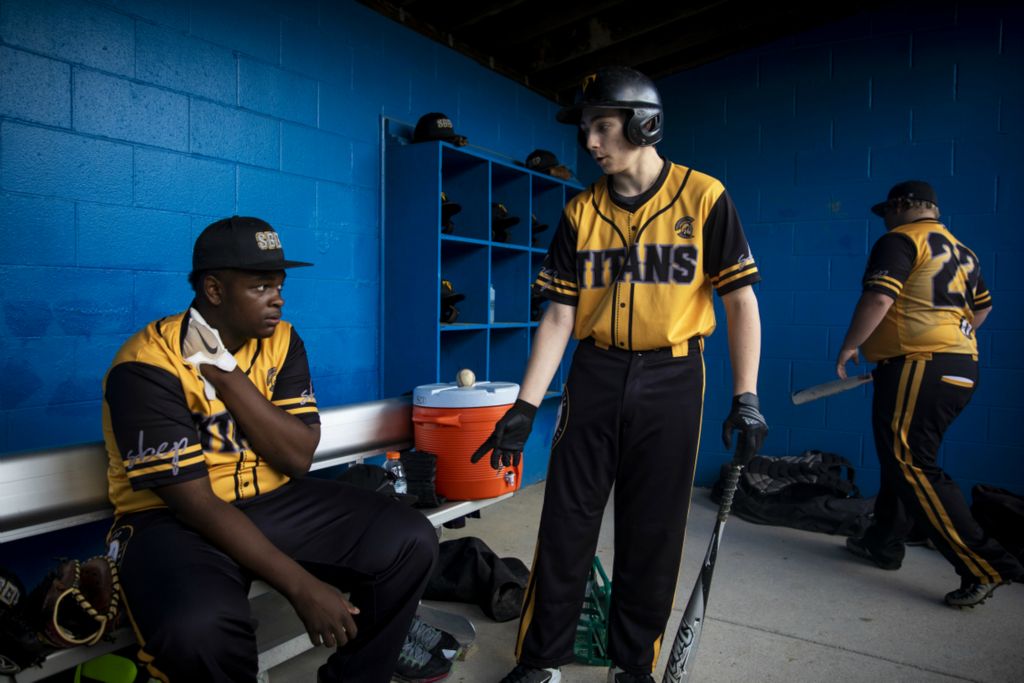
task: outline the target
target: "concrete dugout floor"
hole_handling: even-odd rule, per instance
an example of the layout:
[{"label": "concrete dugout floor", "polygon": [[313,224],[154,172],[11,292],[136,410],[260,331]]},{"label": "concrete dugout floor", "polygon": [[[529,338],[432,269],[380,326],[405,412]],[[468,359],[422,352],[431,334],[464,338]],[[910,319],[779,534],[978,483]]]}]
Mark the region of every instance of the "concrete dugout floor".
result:
[{"label": "concrete dugout floor", "polygon": [[[732,517],[727,524],[714,578],[704,630],[691,682],[733,682],[972,681],[1007,682],[1024,680],[1024,585],[1003,586],[982,606],[960,611],[943,605],[942,596],[960,584],[950,565],[937,552],[921,547],[911,547],[900,571],[883,571],[843,550],[841,537],[771,526],[760,526]],[[462,530],[443,530],[442,541],[469,535],[481,538],[500,556],[516,556],[530,564],[545,485],[541,483],[525,488],[511,499],[482,511],[483,519],[470,519]],[[513,648],[518,622],[494,623],[472,604],[429,603],[471,617],[479,634],[465,661],[456,662],[448,679],[452,683],[496,683],[514,664]],[[695,489],[676,601],[665,639],[673,637],[713,528],[715,507],[706,488]],[[315,681],[315,669],[327,656],[320,647],[271,671],[271,681]],[[562,669],[565,683],[605,683],[607,669],[573,664]],[[614,541],[608,510],[597,550],[604,567],[611,574]],[[654,676],[660,682],[665,655]]]}]

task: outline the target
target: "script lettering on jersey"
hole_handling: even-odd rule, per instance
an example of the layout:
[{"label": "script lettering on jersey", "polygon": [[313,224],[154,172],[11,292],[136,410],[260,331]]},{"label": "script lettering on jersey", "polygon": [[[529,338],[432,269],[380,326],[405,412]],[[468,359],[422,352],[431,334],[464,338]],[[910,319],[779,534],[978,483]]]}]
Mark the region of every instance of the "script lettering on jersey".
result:
[{"label": "script lettering on jersey", "polygon": [[131,469],[136,466],[151,461],[164,459],[169,452],[172,468],[172,475],[178,475],[180,456],[189,445],[187,436],[173,443],[162,442],[158,447],[146,446],[144,432],[140,430],[138,436],[138,451],[129,450],[125,457],[125,469]]},{"label": "script lettering on jersey", "polygon": [[687,244],[648,244],[631,246],[628,261],[626,248],[577,251],[577,267],[578,281],[583,289],[606,288],[616,276],[619,282],[654,284],[687,285],[692,283],[697,273],[698,251],[696,246]]}]

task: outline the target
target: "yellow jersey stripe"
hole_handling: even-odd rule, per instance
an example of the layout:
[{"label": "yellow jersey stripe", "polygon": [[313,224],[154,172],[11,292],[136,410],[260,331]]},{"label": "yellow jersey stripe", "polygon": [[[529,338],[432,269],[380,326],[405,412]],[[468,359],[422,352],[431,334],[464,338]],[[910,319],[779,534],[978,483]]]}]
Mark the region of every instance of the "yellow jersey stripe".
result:
[{"label": "yellow jersey stripe", "polygon": [[[709,279],[713,285],[717,287],[723,280],[734,281],[736,278],[734,274],[737,271],[738,267],[733,267],[716,275],[709,276]],[[746,273],[757,272],[756,264],[752,261],[750,261],[742,265],[741,273]]]},{"label": "yellow jersey stripe", "polygon": [[716,288],[721,287],[737,280],[745,278],[758,272],[758,269],[755,267],[736,274],[728,278],[715,283]]},{"label": "yellow jersey stripe", "polygon": [[307,407],[294,408],[290,408],[285,411],[292,415],[306,414],[310,413],[314,413],[318,412],[316,406],[305,406]]},{"label": "yellow jersey stripe", "polygon": [[205,454],[201,454],[194,457],[182,460],[180,458],[177,463],[163,461],[134,466],[130,468],[126,468],[126,474],[129,480],[147,476],[157,472],[162,472],[169,471],[175,468],[181,470],[197,464],[203,462],[205,458]]},{"label": "yellow jersey stripe", "polygon": [[877,286],[892,292],[896,297],[900,294],[902,287],[895,287],[888,283],[882,280],[870,280],[864,283],[867,286]]},{"label": "yellow jersey stripe", "polygon": [[568,296],[574,297],[578,295],[578,291],[574,289],[568,289],[564,288],[554,285],[545,285],[545,288],[550,291]]},{"label": "yellow jersey stripe", "polygon": [[578,289],[578,285],[571,281],[553,277],[549,273],[541,272],[538,276],[536,281],[542,284],[546,284],[549,286],[559,286],[576,291]]},{"label": "yellow jersey stripe", "polygon": [[316,401],[314,397],[306,396],[308,397],[295,397],[293,398],[276,400],[272,401],[273,405],[281,407],[299,404],[302,405],[316,404]]}]

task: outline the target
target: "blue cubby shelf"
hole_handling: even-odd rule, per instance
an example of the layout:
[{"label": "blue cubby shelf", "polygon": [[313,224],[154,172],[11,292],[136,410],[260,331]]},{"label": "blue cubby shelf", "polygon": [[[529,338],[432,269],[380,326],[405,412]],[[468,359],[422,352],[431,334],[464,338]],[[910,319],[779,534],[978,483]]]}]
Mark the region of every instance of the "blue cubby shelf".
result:
[{"label": "blue cubby shelf", "polygon": [[[531,287],[557,226],[566,200],[582,189],[577,183],[539,174],[475,148],[459,147],[438,141],[410,143],[408,124],[385,120],[384,149],[382,282],[381,395],[400,395],[421,384],[454,381],[459,368],[471,368],[479,380],[521,382],[538,322],[531,319]],[[456,323],[440,323],[440,292],[442,280],[448,279],[456,292],[466,297],[455,305],[459,312]],[[503,204],[509,215],[520,219],[496,242],[492,227],[493,204]],[[441,193],[461,208],[451,219],[452,232],[442,234]],[[567,372],[570,347],[545,399],[559,395]],[[534,218],[547,229],[533,233]]]}]

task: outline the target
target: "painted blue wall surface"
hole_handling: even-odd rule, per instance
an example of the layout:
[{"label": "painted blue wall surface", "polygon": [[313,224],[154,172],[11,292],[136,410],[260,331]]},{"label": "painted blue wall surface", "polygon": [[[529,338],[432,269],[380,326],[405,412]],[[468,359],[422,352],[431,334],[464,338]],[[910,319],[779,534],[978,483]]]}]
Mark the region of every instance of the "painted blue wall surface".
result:
[{"label": "painted blue wall surface", "polygon": [[211,221],[233,213],[262,216],[279,229],[289,258],[313,261],[317,267],[289,272],[285,313],[306,340],[320,405],[329,406],[379,398],[378,375],[381,115],[412,123],[424,112],[444,111],[471,143],[520,160],[535,148],[550,149],[563,159],[575,152],[573,132],[554,122],[555,105],[525,88],[353,2],[277,1],[136,2],[67,0],[5,0],[0,6],[0,219],[5,247],[0,253],[0,275],[4,282],[0,328],[0,453],[100,440],[101,378],[120,343],[150,320],[184,309],[192,296],[186,280],[194,237]]},{"label": "painted blue wall surface", "polygon": [[[101,440],[101,379],[120,344],[149,321],[186,308],[192,296],[186,280],[194,238],[211,221],[232,213],[263,216],[279,230],[289,258],[314,262],[316,267],[289,272],[285,312],[306,342],[321,407],[379,399],[381,116],[413,124],[424,112],[445,112],[471,144],[521,161],[535,148],[549,149],[564,159],[575,153],[574,132],[554,121],[555,105],[523,87],[355,3],[308,0],[147,0],[2,0],[0,10],[0,278],[4,282],[0,320],[0,454]],[[38,560],[36,566],[21,567],[26,582],[43,572],[54,554],[83,555],[97,548],[74,548],[74,540],[101,542],[105,522],[4,546],[4,562]],[[536,464],[531,481],[542,479],[545,470]]]},{"label": "painted blue wall surface", "polygon": [[[798,407],[789,402],[790,391],[835,378],[834,363],[860,289],[860,280],[870,246],[885,232],[882,221],[869,213],[869,205],[884,199],[891,184],[910,178],[926,179],[936,187],[944,223],[980,256],[984,277],[993,294],[994,309],[979,336],[981,376],[973,401],[949,430],[938,461],[966,492],[978,481],[1024,492],[1024,445],[1016,428],[1024,416],[1024,400],[1018,388],[1024,380],[1024,284],[1014,273],[1024,256],[1024,234],[1018,224],[1024,204],[1022,166],[1024,156],[1024,10],[993,9],[963,4],[953,9],[937,7],[927,13],[891,11],[854,18],[659,81],[666,112],[665,156],[721,178],[737,204],[764,281],[757,287],[762,316],[763,346],[759,390],[771,431],[763,452],[775,455],[797,454],[810,448],[840,453],[858,466],[858,481],[868,495],[877,489],[878,468],[870,425],[870,387]],[[727,457],[719,436],[732,391],[723,312],[718,306],[720,327],[708,345],[704,439],[696,482],[710,485]]]}]

